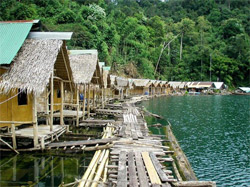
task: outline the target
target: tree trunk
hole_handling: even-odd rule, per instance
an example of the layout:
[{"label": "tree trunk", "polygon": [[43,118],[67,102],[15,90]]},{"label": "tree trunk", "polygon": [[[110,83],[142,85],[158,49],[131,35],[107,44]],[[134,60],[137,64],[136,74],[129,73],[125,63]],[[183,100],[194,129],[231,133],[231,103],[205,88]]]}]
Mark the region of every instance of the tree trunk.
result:
[{"label": "tree trunk", "polygon": [[182,60],[182,55],[183,41],[183,33],[181,34],[181,38],[180,51],[180,60]]}]

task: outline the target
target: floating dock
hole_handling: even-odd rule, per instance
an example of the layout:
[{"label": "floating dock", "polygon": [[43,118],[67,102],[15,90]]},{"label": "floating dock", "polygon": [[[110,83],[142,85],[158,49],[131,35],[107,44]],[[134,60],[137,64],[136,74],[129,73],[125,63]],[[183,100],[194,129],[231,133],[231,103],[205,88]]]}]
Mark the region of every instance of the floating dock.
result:
[{"label": "floating dock", "polygon": [[[114,139],[108,142],[111,146],[107,149],[99,149],[95,154],[90,164],[88,169],[79,181],[79,187],[88,186],[119,186],[117,187],[138,186],[144,187],[151,186],[155,187],[162,186],[168,187],[175,186],[193,186],[212,187],[216,186],[214,182],[206,181],[197,181],[194,173],[191,168],[178,168],[187,165],[191,166],[186,158],[185,163],[181,165],[171,156],[176,152],[161,143],[163,142],[162,137],[151,135],[144,119],[143,112],[132,103],[127,102],[119,106],[117,104],[113,112],[108,108],[106,113],[104,108],[102,111],[103,114],[113,114],[117,119],[113,124],[112,122],[113,131],[109,131],[109,140]],[[179,170],[190,170],[184,176],[193,182],[184,181],[179,172]],[[168,163],[168,165],[172,165],[174,169],[168,169],[164,163]],[[109,107],[115,107],[110,104]],[[181,154],[185,154],[182,151]]]}]

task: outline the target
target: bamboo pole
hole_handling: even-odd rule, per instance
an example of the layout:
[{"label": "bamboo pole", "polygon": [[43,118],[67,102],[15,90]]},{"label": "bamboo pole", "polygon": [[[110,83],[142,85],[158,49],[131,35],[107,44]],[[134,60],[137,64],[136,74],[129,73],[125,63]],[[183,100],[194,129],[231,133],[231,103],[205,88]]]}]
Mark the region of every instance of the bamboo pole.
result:
[{"label": "bamboo pole", "polygon": [[87,118],[90,118],[90,82],[88,85],[88,97],[87,110]]},{"label": "bamboo pole", "polygon": [[83,115],[82,120],[84,120],[85,116],[85,111],[86,105],[85,107],[86,103],[86,84],[84,84],[84,92],[83,105]]},{"label": "bamboo pole", "polygon": [[98,183],[96,182],[99,181],[101,177],[101,173],[102,174],[107,160],[109,155],[109,150],[106,150],[105,154],[102,160],[101,159],[101,164],[99,166],[95,176],[94,181],[91,187],[97,187]]},{"label": "bamboo pole", "polygon": [[13,145],[13,149],[17,150],[15,149],[17,148],[16,139],[15,126],[14,124],[11,124],[12,140]]},{"label": "bamboo pole", "polygon": [[93,167],[93,169],[92,169],[87,181],[85,185],[85,187],[89,187],[92,182],[92,181],[94,177],[95,172],[96,174],[96,168],[97,170],[98,163],[105,153],[106,150],[102,150],[97,159]]},{"label": "bamboo pole", "polygon": [[46,113],[46,125],[49,125],[49,120],[48,116],[49,112],[49,107],[48,94],[48,89],[46,86],[45,93],[45,99]]},{"label": "bamboo pole", "polygon": [[14,149],[13,148],[13,147],[2,139],[1,138],[0,136],[0,141],[7,145],[9,148],[18,154],[20,153],[16,150]]},{"label": "bamboo pole", "polygon": [[64,99],[64,88],[63,81],[61,81],[61,100],[60,115],[60,125],[64,125],[63,113]]},{"label": "bamboo pole", "polygon": [[101,95],[102,108],[104,108],[104,89],[103,86],[101,92],[102,90]]},{"label": "bamboo pole", "polygon": [[79,124],[79,89],[77,85],[76,88],[76,96],[77,110],[76,121],[76,125],[78,128]]},{"label": "bamboo pole", "polygon": [[37,117],[37,112],[36,97],[34,93],[33,95],[33,106],[32,113],[33,129],[33,137],[34,135],[33,139],[34,143],[34,147],[37,147],[38,145],[38,132]]},{"label": "bamboo pole", "polygon": [[54,84],[53,80],[54,74],[52,71],[51,78],[51,83],[50,90],[51,88],[50,92],[51,92],[50,98],[51,96],[50,111],[50,131],[53,131],[53,114],[54,108],[53,110],[54,104]]},{"label": "bamboo pole", "polygon": [[96,92],[95,87],[94,85],[93,92],[93,108],[95,107],[96,97],[95,99],[96,95]]}]

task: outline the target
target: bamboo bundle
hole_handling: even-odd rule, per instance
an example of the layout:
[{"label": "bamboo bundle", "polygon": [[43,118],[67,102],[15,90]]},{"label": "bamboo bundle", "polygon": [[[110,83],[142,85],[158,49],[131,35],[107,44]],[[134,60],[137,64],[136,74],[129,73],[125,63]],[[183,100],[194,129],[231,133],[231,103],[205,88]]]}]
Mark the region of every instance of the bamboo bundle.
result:
[{"label": "bamboo bundle", "polygon": [[[83,176],[80,183],[79,183],[78,187],[82,187],[84,186],[89,187],[87,186],[95,187],[101,182],[105,182],[107,177],[107,169],[106,167],[108,164],[109,150],[105,149],[104,150],[100,150],[96,151],[89,165],[89,166]],[[108,127],[104,128],[104,132],[102,138],[102,139],[112,137],[112,136],[114,129],[113,127],[107,126]],[[100,180],[102,175],[103,175],[103,179],[102,181]]]}]

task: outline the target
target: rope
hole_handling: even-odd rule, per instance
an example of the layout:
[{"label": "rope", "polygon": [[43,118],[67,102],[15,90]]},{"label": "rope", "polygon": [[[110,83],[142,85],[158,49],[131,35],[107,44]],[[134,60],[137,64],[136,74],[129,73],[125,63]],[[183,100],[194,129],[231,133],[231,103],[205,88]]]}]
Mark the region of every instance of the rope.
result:
[{"label": "rope", "polygon": [[22,92],[21,90],[20,92],[19,92],[15,95],[0,103],[0,105],[7,102],[8,101],[12,99]]}]

